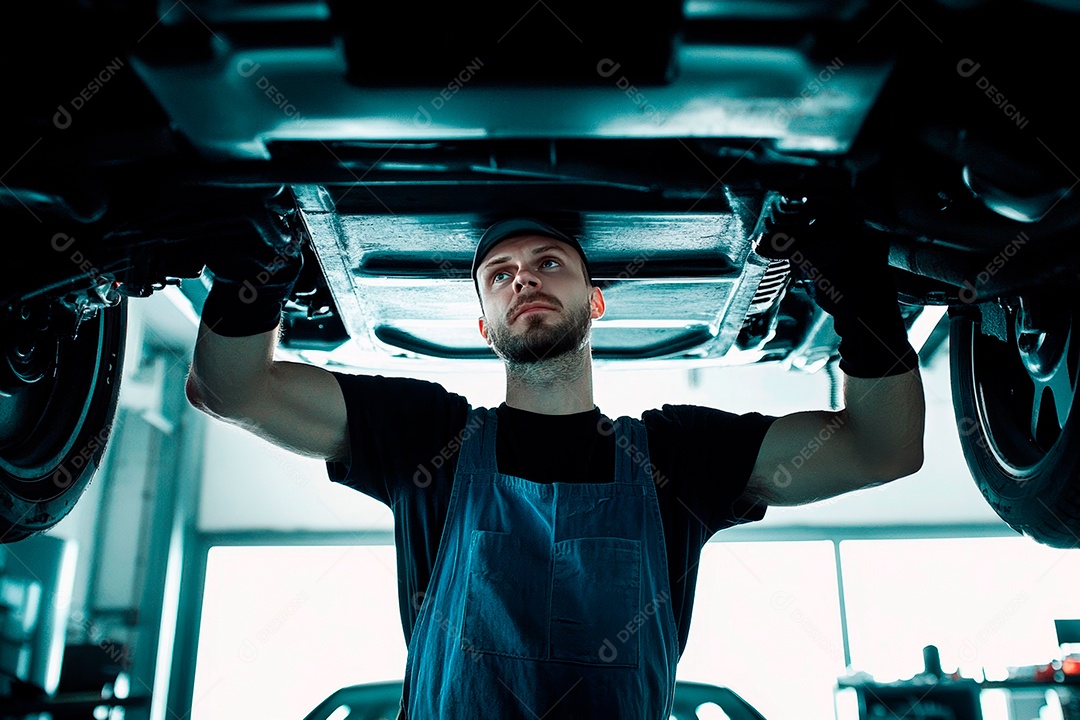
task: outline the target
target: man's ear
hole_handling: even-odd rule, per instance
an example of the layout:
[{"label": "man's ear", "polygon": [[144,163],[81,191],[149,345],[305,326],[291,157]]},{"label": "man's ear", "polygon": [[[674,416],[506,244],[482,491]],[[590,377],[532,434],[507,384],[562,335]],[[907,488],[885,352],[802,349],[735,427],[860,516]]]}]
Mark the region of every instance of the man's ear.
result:
[{"label": "man's ear", "polygon": [[591,319],[597,319],[603,316],[605,309],[605,302],[600,288],[594,286],[592,289],[590,299]]},{"label": "man's ear", "polygon": [[488,345],[492,344],[488,338],[487,330],[484,317],[480,316],[478,319],[479,330],[480,334]]}]

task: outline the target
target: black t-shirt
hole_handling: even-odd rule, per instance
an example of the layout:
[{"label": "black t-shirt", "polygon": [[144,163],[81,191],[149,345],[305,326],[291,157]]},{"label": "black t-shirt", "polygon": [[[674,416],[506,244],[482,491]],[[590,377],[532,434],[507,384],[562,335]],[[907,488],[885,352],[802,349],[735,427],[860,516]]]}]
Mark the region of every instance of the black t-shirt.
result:
[{"label": "black t-shirt", "polygon": [[[411,379],[337,373],[337,378],[346,402],[351,448],[351,463],[327,463],[330,478],[384,502],[393,510],[398,571],[399,606],[405,638],[408,642],[434,566],[450,499],[458,453],[467,425],[468,401],[435,383]],[[774,418],[756,413],[738,415],[707,407],[687,405],[666,405],[642,414],[667,547],[673,612],[679,631],[679,652],[684,650],[688,633],[701,548],[715,531],[763,518],[766,506],[743,495],[765,433]],[[537,482],[598,482],[614,480],[615,438],[610,422],[598,410],[570,415],[542,415],[509,407],[505,403],[499,406],[496,448],[498,471]]]}]

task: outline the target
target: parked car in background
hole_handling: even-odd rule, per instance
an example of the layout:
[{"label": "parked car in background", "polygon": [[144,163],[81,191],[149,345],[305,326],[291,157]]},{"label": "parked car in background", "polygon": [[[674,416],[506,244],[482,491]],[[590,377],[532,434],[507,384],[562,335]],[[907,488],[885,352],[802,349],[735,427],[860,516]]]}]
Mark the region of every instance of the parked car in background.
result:
[{"label": "parked car in background", "polygon": [[[396,720],[401,696],[402,684],[399,680],[388,682],[363,684],[345,687],[334,692],[309,713],[303,720]],[[766,720],[757,710],[731,689],[704,683],[677,681],[671,715],[672,720],[706,720],[723,717],[733,720]]]}]

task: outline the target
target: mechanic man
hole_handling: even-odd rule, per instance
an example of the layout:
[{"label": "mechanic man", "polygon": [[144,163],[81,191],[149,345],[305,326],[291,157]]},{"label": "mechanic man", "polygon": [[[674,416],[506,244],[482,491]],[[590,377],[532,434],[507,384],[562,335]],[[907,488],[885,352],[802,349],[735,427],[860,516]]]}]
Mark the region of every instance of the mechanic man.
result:
[{"label": "mechanic man", "polygon": [[[677,663],[687,641],[701,547],[717,530],[763,517],[766,506],[803,504],[912,474],[922,465],[924,401],[916,354],[908,343],[884,253],[837,261],[808,238],[801,246],[784,233],[760,252],[788,253],[795,267],[827,275],[834,292],[816,299],[835,319],[845,380],[844,410],[799,412],[774,419],[757,413],[736,415],[708,407],[667,405],[634,418],[607,419],[594,404],[589,328],[605,309],[602,290],[592,284],[588,261],[577,238],[539,219],[497,221],[484,233],[475,252],[473,276],[481,307],[478,331],[506,365],[506,401],[495,409],[471,408],[466,399],[425,381],[335,373],[309,365],[273,360],[281,312],[302,264],[294,243],[280,252],[263,240],[245,239],[248,250],[207,264],[215,278],[204,308],[187,391],[193,405],[294,452],[327,460],[330,477],[386,503],[394,512],[401,620],[409,649],[400,717],[422,720],[445,718],[622,718],[667,720],[672,703]],[[813,454],[804,451],[827,425],[837,429]]]}]

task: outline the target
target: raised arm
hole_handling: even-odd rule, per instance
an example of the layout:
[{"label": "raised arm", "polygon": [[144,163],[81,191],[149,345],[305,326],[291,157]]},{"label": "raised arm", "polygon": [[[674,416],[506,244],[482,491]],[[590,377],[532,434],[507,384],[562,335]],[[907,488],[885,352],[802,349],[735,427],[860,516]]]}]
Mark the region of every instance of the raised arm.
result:
[{"label": "raised arm", "polygon": [[919,371],[915,369],[898,375],[874,379],[845,377],[844,408],[838,411],[807,411],[786,415],[773,422],[764,438],[751,477],[748,492],[770,505],[800,505],[888,482],[915,473],[923,464],[924,396]]},{"label": "raised arm", "polygon": [[187,386],[187,397],[194,406],[212,416],[243,428],[283,448],[306,456],[327,459],[345,459],[348,451],[346,408],[337,380],[328,372],[315,366],[273,359],[278,329],[244,337],[230,337],[217,334],[204,321],[200,326]]},{"label": "raised arm", "polygon": [[280,236],[258,223],[239,223],[222,244],[224,248],[206,263],[213,280],[204,308],[186,387],[188,399],[194,406],[212,416],[245,429],[281,447],[303,455],[325,459],[345,459],[348,452],[346,406],[336,379],[328,372],[315,366],[274,359],[281,313],[303,266],[300,244],[294,239]]},{"label": "raised arm", "polygon": [[774,205],[771,210],[775,215],[758,245],[762,254],[790,259],[794,275],[807,280],[818,306],[832,315],[840,343],[840,369],[845,373],[843,410],[835,411],[809,411],[790,414],[774,421],[763,440],[747,490],[748,495],[771,505],[798,505],[881,484],[914,473],[922,466],[926,403],[916,355],[907,338],[887,260],[887,247],[882,240],[863,233],[858,225],[825,215],[809,225],[801,207],[793,217],[783,217]]}]

